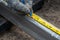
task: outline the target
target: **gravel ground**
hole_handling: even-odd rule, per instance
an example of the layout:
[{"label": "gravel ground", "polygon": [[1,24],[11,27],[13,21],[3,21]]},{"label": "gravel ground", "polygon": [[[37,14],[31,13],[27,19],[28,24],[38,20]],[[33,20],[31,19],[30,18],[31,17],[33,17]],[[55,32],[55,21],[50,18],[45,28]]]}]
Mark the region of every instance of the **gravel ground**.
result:
[{"label": "gravel ground", "polygon": [[[43,18],[50,22],[51,23],[59,28],[60,28],[60,0],[47,0],[49,1],[46,0],[44,5],[42,9],[35,13],[38,13],[36,14],[41,13],[39,15]],[[2,34],[0,34],[0,40],[34,40],[34,38],[33,38],[20,29],[18,27],[14,26],[8,31],[7,31]]]},{"label": "gravel ground", "polygon": [[[42,18],[46,19],[48,21],[57,27],[60,28],[60,0],[49,0],[47,1],[47,0],[45,1],[45,3],[42,9],[35,13],[39,14]],[[40,13],[40,14],[39,14]]]},{"label": "gravel ground", "polygon": [[4,32],[0,34],[0,40],[34,40],[34,38],[33,38],[23,31],[19,28],[15,26],[12,27],[12,28],[7,31]]}]

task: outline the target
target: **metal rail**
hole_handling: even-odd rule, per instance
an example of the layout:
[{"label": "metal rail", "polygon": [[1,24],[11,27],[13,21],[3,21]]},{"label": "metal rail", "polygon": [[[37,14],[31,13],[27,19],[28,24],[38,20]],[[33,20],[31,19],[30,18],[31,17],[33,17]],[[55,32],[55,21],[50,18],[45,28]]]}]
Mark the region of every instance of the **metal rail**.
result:
[{"label": "metal rail", "polygon": [[[13,24],[15,24],[16,26],[20,27],[20,28],[29,34],[37,40],[60,40],[60,36],[53,32],[52,31],[46,28],[29,17],[26,16],[22,16],[17,13],[17,14],[13,13],[14,12],[8,9],[8,8],[5,8],[4,6],[0,6],[0,14],[13,23]],[[56,37],[56,35],[58,36]],[[55,34],[53,35],[53,34]],[[48,31],[47,30],[48,30]],[[55,35],[55,36],[54,35]]]}]

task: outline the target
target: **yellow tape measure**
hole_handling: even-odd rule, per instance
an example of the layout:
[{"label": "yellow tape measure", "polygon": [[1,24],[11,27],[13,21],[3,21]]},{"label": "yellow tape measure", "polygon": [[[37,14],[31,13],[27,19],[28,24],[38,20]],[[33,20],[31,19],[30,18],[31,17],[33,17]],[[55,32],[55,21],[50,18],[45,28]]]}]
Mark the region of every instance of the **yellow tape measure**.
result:
[{"label": "yellow tape measure", "polygon": [[33,13],[32,16],[32,18],[40,24],[41,24],[47,28],[51,30],[57,34],[60,35],[60,29],[59,29],[46,21],[37,15]]}]

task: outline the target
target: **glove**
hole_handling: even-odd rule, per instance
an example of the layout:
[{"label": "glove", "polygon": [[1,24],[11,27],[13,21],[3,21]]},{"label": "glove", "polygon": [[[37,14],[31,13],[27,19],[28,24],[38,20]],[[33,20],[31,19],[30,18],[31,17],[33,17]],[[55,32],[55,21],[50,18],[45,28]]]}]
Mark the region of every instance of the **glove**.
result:
[{"label": "glove", "polygon": [[3,1],[5,0],[0,0],[0,3],[3,3],[6,7],[8,5],[7,2]]},{"label": "glove", "polygon": [[29,7],[28,7],[20,1],[18,0],[8,0],[8,3],[10,7],[12,7],[17,10],[22,11],[26,13],[30,13],[30,11]]},{"label": "glove", "polygon": [[32,0],[21,0],[21,2],[27,6],[30,10],[30,15],[31,17],[33,12],[32,7]]},{"label": "glove", "polygon": [[32,2],[34,1],[30,0],[19,0],[29,8],[32,8]]}]

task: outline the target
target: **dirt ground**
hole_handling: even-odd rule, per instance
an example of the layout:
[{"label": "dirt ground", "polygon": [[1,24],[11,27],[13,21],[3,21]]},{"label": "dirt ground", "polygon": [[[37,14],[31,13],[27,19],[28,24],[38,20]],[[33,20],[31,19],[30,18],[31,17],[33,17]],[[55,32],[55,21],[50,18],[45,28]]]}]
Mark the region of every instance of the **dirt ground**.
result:
[{"label": "dirt ground", "polygon": [[[38,13],[36,14],[41,13],[39,15],[43,18],[45,19],[57,27],[60,28],[60,0],[50,0],[48,1],[46,0],[44,5],[42,9],[35,13]],[[34,38],[33,38],[23,31],[17,27],[14,26],[10,29],[12,30],[7,31],[0,35],[0,40],[34,40]]]},{"label": "dirt ground", "polygon": [[[60,28],[60,0],[49,0],[49,1],[46,0],[44,5],[43,8],[37,12],[36,13],[39,14],[43,18],[45,19],[57,27]],[[40,14],[39,14],[40,13]]]},{"label": "dirt ground", "polygon": [[33,38],[26,33],[16,26],[13,26],[12,28],[7,31],[4,32],[0,34],[0,40],[35,40]]}]

